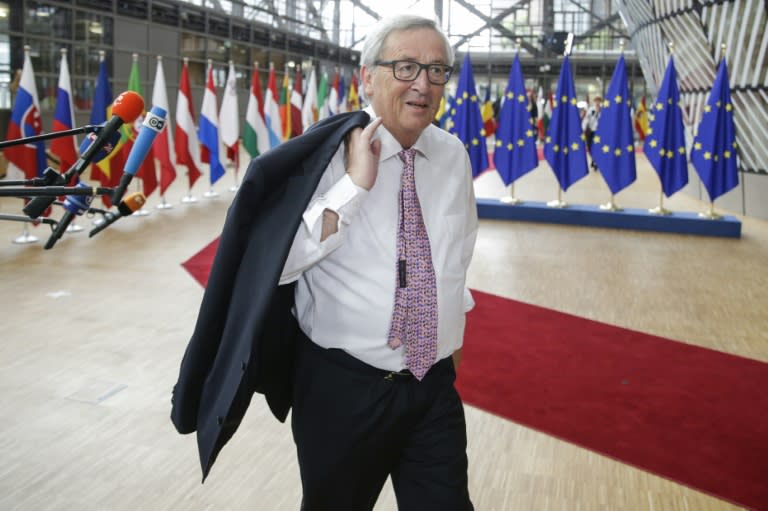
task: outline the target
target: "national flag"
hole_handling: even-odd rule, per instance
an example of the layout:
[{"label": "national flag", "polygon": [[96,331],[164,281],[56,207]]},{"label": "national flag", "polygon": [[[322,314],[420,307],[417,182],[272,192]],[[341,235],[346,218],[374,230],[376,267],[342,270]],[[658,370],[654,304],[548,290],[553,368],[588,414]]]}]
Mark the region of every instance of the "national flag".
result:
[{"label": "national flag", "polygon": [[348,111],[347,98],[347,91],[344,78],[342,75],[339,79],[338,92],[339,96],[338,103],[338,112],[343,113]]},{"label": "national flag", "polygon": [[[25,47],[24,63],[19,85],[6,132],[6,140],[14,140],[42,134],[42,125],[39,102],[34,74],[29,51],[29,47]],[[16,145],[4,149],[5,156],[8,161],[8,177],[15,179],[31,179],[43,175],[47,162],[44,143],[41,141],[32,143]]]},{"label": "national flag", "polygon": [[488,168],[488,158],[485,135],[469,54],[466,54],[460,73],[456,96],[456,112],[454,118],[457,136],[464,144],[468,152],[474,178]]},{"label": "national flag", "polygon": [[213,76],[213,65],[209,62],[208,69],[206,87],[201,108],[198,136],[202,146],[201,155],[202,161],[209,163],[210,175],[210,184],[213,185],[224,175],[225,171],[220,159],[222,152],[221,140],[219,132],[217,105],[217,100]]},{"label": "national flag", "polygon": [[517,54],[512,65],[501,109],[499,122],[496,131],[496,145],[493,158],[495,166],[505,185],[509,185],[517,179],[537,167],[538,163],[536,144],[537,134],[531,115],[530,99],[526,92],[522,68]]},{"label": "national flag", "polygon": [[716,77],[695,136],[691,153],[691,161],[698,173],[712,201],[737,186],[739,182],[735,127],[726,60],[721,58]]},{"label": "national flag", "polygon": [[279,107],[276,78],[273,63],[270,64],[268,83],[265,93],[266,94],[264,111],[265,117],[265,122],[270,138],[270,146],[273,148],[281,143],[283,133]]},{"label": "national flag", "polygon": [[553,112],[554,106],[554,98],[552,92],[548,91],[545,97],[542,95],[542,106],[539,110],[540,112],[538,121],[539,136],[542,141],[545,139],[546,135]]},{"label": "national flag", "polygon": [[688,166],[686,150],[685,132],[674,60],[671,55],[656,100],[652,105],[648,114],[649,124],[646,130],[646,137],[644,143],[644,151],[649,162],[658,174],[661,184],[663,193],[668,197],[686,186],[688,182]]},{"label": "national flag", "polygon": [[[104,124],[111,115],[111,106],[113,98],[107,73],[104,51],[99,51],[99,72],[97,78],[95,87],[93,105],[90,117],[90,124],[95,125],[99,125]],[[99,162],[91,166],[91,176],[92,180],[100,182],[103,186],[109,186],[112,164],[112,160],[117,153],[120,142]],[[112,203],[108,195],[102,195],[102,202],[109,207]],[[119,166],[120,161],[116,161],[115,167]]]},{"label": "national flag", "polygon": [[302,123],[303,131],[305,131],[318,120],[318,95],[316,74],[313,66],[308,81],[307,88],[302,107]]},{"label": "national flag", "polygon": [[[53,132],[59,132],[74,129],[74,113],[70,75],[67,60],[67,49],[62,49],[56,104],[53,121]],[[63,173],[71,167],[78,159],[78,146],[75,135],[53,138],[50,147],[52,153],[57,156],[60,162],[59,169]]]},{"label": "national flag", "polygon": [[566,190],[574,183],[588,174],[585,146],[585,137],[582,132],[574,85],[568,57],[564,56],[555,96],[552,106],[552,114],[545,137],[544,154],[557,179],[562,190]]},{"label": "national flag", "polygon": [[591,153],[593,159],[612,194],[618,193],[636,180],[636,163],[634,145],[633,121],[631,111],[632,102],[629,92],[624,56],[621,55],[614,70],[606,95],[604,99],[598,125],[594,135]]},{"label": "national flag", "polygon": [[303,134],[302,108],[303,104],[302,95],[302,79],[301,70],[297,68],[296,73],[294,78],[294,82],[290,97],[290,111],[291,125],[290,123],[291,131],[290,138]]},{"label": "national flag", "polygon": [[649,127],[646,102],[645,96],[643,96],[635,111],[634,124],[636,132],[640,141],[644,141]]},{"label": "national flag", "polygon": [[266,152],[270,149],[269,135],[264,118],[264,102],[261,90],[260,78],[258,68],[258,63],[255,62],[252,76],[250,93],[246,111],[246,120],[243,132],[243,143],[245,148],[251,157],[255,157]]},{"label": "national flag", "polygon": [[[172,162],[171,149],[174,145],[173,142],[171,124],[170,118],[167,118],[163,130],[159,133],[154,141],[152,148],[154,156],[160,163],[160,178],[159,180],[160,194],[164,195],[170,185],[176,179],[176,171]],[[163,108],[166,112],[170,112],[165,78],[162,63],[162,57],[158,55],[156,72],[152,97],[152,105]]]},{"label": "national flag", "polygon": [[481,107],[481,115],[486,136],[490,136],[494,134],[496,130],[496,121],[494,115],[493,102],[490,96],[491,88],[490,83],[486,90],[486,94],[485,99]]},{"label": "national flag", "polygon": [[[110,186],[118,186],[124,163],[127,159],[133,147],[136,138],[143,122],[144,115],[140,115],[132,124],[124,124],[121,129],[122,133],[121,140],[123,144],[116,149],[120,152],[118,156],[122,160],[118,171],[113,165],[110,177]],[[158,186],[156,168],[154,161],[153,151],[151,147],[149,151],[142,162],[135,176],[142,180],[142,191],[147,198]],[[135,92],[143,97],[143,91],[141,83],[138,64],[138,54],[133,53],[133,60],[128,82],[128,90]]]},{"label": "national flag", "polygon": [[353,72],[350,84],[348,96],[348,101],[349,111],[355,111],[360,110],[361,107],[359,97],[359,86],[357,74]]},{"label": "national flag", "polygon": [[440,119],[445,115],[446,109],[446,100],[445,96],[442,96],[438,108],[433,119],[439,123]]},{"label": "national flag", "polygon": [[234,63],[230,59],[228,74],[223,95],[221,108],[218,116],[222,142],[226,148],[227,157],[231,160],[235,162],[236,167],[239,167],[239,143],[240,133],[238,96]]},{"label": "national flag", "polygon": [[323,73],[320,82],[318,86],[317,98],[318,112],[318,120],[322,119],[327,118],[330,114],[328,103],[328,97],[329,93],[328,86],[328,80],[327,73]]},{"label": "national flag", "polygon": [[292,120],[290,116],[290,94],[291,96],[290,82],[288,73],[288,69],[286,66],[280,90],[280,117],[283,129],[282,136],[283,141],[291,138],[292,126],[291,128]]},{"label": "national flag", "polygon": [[188,62],[186,57],[183,62],[177,99],[176,114],[175,144],[176,162],[186,166],[190,189],[202,174],[200,169],[202,168],[199,139],[198,140],[194,111],[192,105],[192,97],[188,69]]},{"label": "national flag", "polygon": [[445,111],[438,121],[440,127],[450,133],[455,134],[456,132],[454,118],[456,113],[455,102],[455,96],[450,95],[445,99]]},{"label": "national flag", "polygon": [[339,87],[340,75],[338,69],[336,69],[333,80],[329,89],[328,94],[327,100],[328,110],[329,116],[339,113]]}]

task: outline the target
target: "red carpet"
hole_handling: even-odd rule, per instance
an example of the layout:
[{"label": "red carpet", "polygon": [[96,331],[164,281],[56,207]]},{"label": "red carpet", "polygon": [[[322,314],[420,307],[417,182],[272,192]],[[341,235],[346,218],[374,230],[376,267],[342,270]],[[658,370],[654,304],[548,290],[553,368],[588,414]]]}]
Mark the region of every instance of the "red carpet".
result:
[{"label": "red carpet", "polygon": [[[465,402],[524,425],[756,511],[768,509],[768,364],[613,326],[473,290],[477,305],[469,315],[458,388]],[[216,240],[182,265],[203,285],[207,282],[208,268],[216,249]]]}]

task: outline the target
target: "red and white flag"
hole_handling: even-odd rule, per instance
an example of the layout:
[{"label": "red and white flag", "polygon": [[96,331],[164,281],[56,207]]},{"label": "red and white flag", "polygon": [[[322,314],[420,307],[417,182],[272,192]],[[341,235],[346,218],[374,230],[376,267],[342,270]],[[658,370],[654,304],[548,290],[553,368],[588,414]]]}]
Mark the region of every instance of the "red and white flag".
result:
[{"label": "red and white flag", "polygon": [[183,63],[177,100],[176,115],[175,142],[176,160],[178,164],[186,165],[188,169],[189,187],[191,188],[201,175],[202,163],[200,153],[200,148],[192,105],[192,99],[187,59]]},{"label": "red and white flag", "polygon": [[[170,119],[168,117],[164,129],[157,135],[152,148],[154,156],[160,163],[160,195],[164,195],[169,186],[176,179],[176,171],[172,162],[173,160],[172,154],[173,142]],[[163,108],[167,113],[169,110],[166,83],[162,63],[162,57],[158,55],[156,73],[152,96],[152,105]]]}]

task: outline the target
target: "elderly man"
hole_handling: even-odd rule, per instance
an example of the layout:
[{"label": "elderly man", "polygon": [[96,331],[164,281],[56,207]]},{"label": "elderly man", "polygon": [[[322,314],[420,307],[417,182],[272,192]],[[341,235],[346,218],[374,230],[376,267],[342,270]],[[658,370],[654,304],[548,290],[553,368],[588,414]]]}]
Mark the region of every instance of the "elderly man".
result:
[{"label": "elderly man", "polygon": [[433,21],[415,16],[401,16],[384,20],[367,36],[362,55],[361,78],[373,121],[364,129],[354,130],[345,148],[340,148],[326,170],[305,213],[284,268],[281,283],[297,280],[294,312],[303,335],[298,350],[294,384],[292,426],[298,453],[306,510],[371,510],[387,477],[391,477],[400,510],[472,510],[468,492],[465,421],[462,404],[453,384],[464,332],[465,314],[474,304],[464,282],[477,234],[477,213],[467,152],[459,140],[431,124],[452,71],[453,55],[448,40]]},{"label": "elderly man", "polygon": [[274,416],[283,422],[292,406],[292,424],[302,481],[304,510],[360,511],[372,509],[387,477],[391,477],[401,510],[472,510],[468,492],[465,419],[454,383],[467,313],[474,303],[464,284],[477,233],[477,216],[468,155],[459,140],[431,124],[452,71],[452,52],[448,41],[433,21],[411,15],[384,20],[370,33],[364,48],[361,71],[364,92],[372,104],[366,111],[335,115],[252,161],[228,213],[193,334],[186,349],[173,395],[171,417],[179,433],[196,432],[204,479],[222,448],[236,431],[255,392],[264,394]]}]

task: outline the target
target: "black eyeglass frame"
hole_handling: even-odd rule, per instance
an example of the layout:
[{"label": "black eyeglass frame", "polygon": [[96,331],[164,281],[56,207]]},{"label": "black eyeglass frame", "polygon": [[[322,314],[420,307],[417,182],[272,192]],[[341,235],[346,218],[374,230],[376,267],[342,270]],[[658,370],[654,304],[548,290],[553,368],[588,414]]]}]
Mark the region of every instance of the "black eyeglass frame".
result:
[{"label": "black eyeglass frame", "polygon": [[[427,80],[434,85],[444,85],[448,83],[454,70],[452,66],[436,63],[424,64],[411,60],[393,60],[387,61],[375,60],[374,65],[378,66],[391,67],[393,75],[396,80],[406,82],[413,82],[418,78],[422,70],[426,71]],[[415,65],[419,68],[413,78],[409,79],[404,79],[397,76],[396,66],[401,63],[405,63]],[[445,69],[446,80],[442,82],[435,82],[430,78],[429,67],[440,67]]]}]

